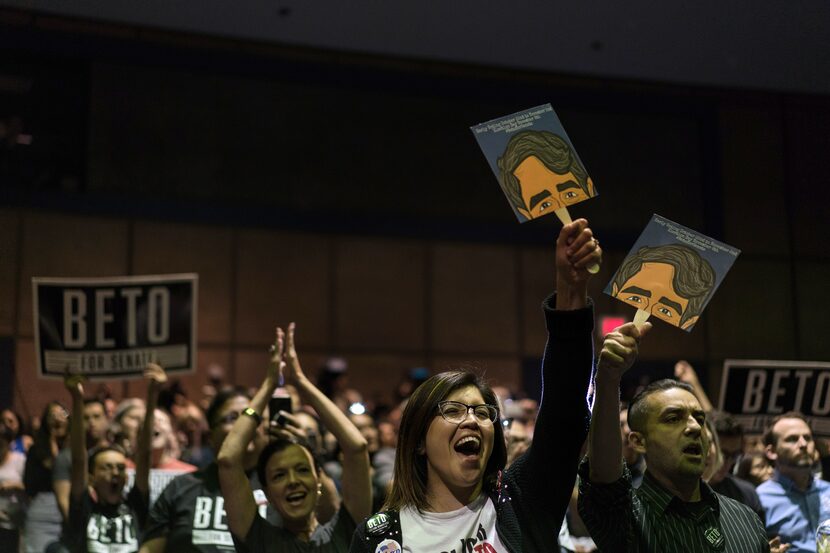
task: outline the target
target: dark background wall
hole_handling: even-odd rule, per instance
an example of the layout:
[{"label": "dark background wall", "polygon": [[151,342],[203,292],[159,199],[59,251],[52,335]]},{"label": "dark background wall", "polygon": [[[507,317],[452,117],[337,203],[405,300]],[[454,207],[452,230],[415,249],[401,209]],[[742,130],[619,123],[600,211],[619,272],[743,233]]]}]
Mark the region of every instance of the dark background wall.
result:
[{"label": "dark background wall", "polygon": [[[538,304],[553,287],[552,245],[560,225],[552,217],[518,226],[468,127],[485,120],[549,101],[554,106],[600,192],[600,197],[572,208],[573,216],[586,216],[605,247],[605,264],[592,286],[598,314],[632,316],[630,309],[600,293],[644,226],[655,212],[744,250],[691,335],[659,324],[642,351],[641,371],[667,375],[677,358],[688,358],[699,368],[716,398],[724,358],[830,360],[830,342],[822,336],[830,306],[825,289],[830,279],[826,161],[830,152],[830,99],[825,96],[689,87],[522,72],[275,47],[170,33],[141,37],[121,27],[58,19],[34,20],[14,11],[2,16],[0,63],[3,116],[20,115],[33,143],[15,151],[18,172],[4,173],[0,224],[0,334],[14,340],[15,403],[33,413],[50,398],[63,396],[60,383],[35,380],[30,281],[31,276],[91,276],[195,271],[200,274],[199,368],[218,361],[241,385],[258,383],[274,324],[296,320],[303,357],[311,373],[330,353],[348,357],[353,384],[378,398],[386,395],[405,369],[421,364],[437,369],[460,363],[479,364],[493,379],[518,387],[522,368],[542,351],[545,336]],[[202,370],[184,380],[195,394],[205,378]],[[116,394],[140,392],[140,383],[114,386]]]}]

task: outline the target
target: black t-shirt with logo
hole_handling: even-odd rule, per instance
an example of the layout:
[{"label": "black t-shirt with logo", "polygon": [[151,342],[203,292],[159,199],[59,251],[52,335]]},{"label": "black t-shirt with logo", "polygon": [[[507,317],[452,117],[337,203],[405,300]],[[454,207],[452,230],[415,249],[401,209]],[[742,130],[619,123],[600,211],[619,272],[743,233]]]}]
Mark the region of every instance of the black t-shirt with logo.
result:
[{"label": "black t-shirt with logo", "polygon": [[127,496],[126,500],[117,505],[98,504],[86,490],[78,499],[71,499],[68,522],[63,532],[62,541],[72,553],[133,553],[139,550],[139,531],[146,521],[148,508],[147,498],[134,487]]},{"label": "black t-shirt with logo", "polygon": [[275,526],[259,517],[255,517],[251,527],[244,541],[236,539],[238,546],[244,544],[251,553],[344,553],[348,552],[351,541],[356,525],[345,506],[341,505],[340,509],[330,521],[317,527],[310,537],[309,542],[304,542],[298,539],[287,530]]},{"label": "black t-shirt with logo", "polygon": [[[166,551],[177,553],[227,553],[237,551],[227,523],[224,502],[219,483],[217,465],[213,463],[202,470],[176,477],[168,484],[151,509],[145,530],[142,536],[142,543],[160,537],[166,538]],[[264,493],[259,488],[259,483],[254,473],[249,478],[259,510],[259,515],[272,520],[273,510],[267,508],[267,500]]]}]

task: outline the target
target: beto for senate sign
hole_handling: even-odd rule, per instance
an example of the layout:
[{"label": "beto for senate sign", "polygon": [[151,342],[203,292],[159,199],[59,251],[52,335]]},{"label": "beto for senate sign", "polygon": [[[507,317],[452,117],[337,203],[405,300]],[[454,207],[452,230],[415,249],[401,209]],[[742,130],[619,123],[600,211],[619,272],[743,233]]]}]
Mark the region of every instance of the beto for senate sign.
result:
[{"label": "beto for senate sign", "polygon": [[93,278],[33,278],[34,335],[39,376],[63,377],[67,372],[95,377],[120,377],[139,376],[148,362],[160,363],[168,372],[190,371],[195,367],[196,345],[196,327],[198,274],[183,274]]},{"label": "beto for senate sign", "polygon": [[820,362],[768,360],[725,360],[724,365],[719,408],[732,414],[741,422],[748,433],[761,433],[775,416],[790,411],[799,411],[808,419],[815,435],[830,437],[830,362]]}]

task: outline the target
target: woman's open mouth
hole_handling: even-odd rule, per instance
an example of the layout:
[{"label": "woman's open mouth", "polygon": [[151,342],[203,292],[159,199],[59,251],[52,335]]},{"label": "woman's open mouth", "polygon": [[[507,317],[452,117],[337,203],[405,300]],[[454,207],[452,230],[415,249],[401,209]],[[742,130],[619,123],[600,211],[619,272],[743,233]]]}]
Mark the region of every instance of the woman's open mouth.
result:
[{"label": "woman's open mouth", "polygon": [[299,492],[294,492],[289,494],[285,497],[286,503],[292,506],[296,507],[302,504],[306,497],[307,493],[303,491]]},{"label": "woman's open mouth", "polygon": [[481,451],[481,439],[477,436],[466,436],[458,441],[454,446],[455,451],[466,457],[478,457]]}]

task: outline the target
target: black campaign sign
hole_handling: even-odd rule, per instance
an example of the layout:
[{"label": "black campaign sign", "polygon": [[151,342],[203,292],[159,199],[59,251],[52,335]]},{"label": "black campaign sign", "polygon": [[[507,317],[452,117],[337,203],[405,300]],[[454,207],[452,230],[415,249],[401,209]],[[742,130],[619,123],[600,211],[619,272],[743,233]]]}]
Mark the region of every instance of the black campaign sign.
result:
[{"label": "black campaign sign", "polygon": [[799,411],[807,417],[815,435],[830,437],[830,363],[821,362],[725,360],[719,406],[721,410],[734,414],[748,433],[762,433],[774,416],[790,411]]},{"label": "black campaign sign", "polygon": [[196,274],[165,275],[84,279],[33,278],[34,326],[38,370],[40,375],[62,377],[68,371],[93,377],[115,377],[140,376],[148,361],[158,363],[169,372],[192,370],[195,365],[195,349],[198,278]]}]

